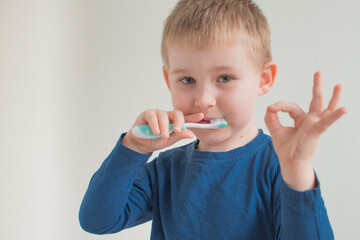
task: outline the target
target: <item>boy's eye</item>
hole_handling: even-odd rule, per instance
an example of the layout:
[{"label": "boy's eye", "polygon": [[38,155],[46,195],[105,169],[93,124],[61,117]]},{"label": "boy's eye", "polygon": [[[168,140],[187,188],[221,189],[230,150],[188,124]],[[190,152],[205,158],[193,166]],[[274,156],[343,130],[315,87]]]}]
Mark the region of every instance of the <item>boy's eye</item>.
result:
[{"label": "boy's eye", "polygon": [[229,82],[232,78],[230,76],[224,75],[222,76],[220,76],[218,80],[220,81],[218,82]]},{"label": "boy's eye", "polygon": [[191,84],[195,83],[195,80],[193,78],[189,77],[185,77],[181,79],[181,82],[185,84]]}]

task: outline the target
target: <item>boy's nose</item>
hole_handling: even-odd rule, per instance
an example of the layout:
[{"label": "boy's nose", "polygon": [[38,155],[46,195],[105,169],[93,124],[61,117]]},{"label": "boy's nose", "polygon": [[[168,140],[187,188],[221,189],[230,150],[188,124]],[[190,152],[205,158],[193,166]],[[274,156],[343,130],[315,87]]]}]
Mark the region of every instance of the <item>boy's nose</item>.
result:
[{"label": "boy's nose", "polygon": [[195,100],[195,106],[200,108],[203,109],[209,108],[215,106],[216,104],[216,98],[214,94],[212,93],[210,89],[205,88],[203,89],[199,89],[198,93]]}]

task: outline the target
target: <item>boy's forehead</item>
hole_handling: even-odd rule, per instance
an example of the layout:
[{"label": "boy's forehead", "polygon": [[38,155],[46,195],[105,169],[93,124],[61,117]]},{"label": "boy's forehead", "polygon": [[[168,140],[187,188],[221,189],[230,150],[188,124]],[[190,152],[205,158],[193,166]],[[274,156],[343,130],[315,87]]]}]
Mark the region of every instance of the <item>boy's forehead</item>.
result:
[{"label": "boy's forehead", "polygon": [[206,46],[194,46],[178,42],[170,45],[168,49],[168,61],[169,65],[168,67],[170,72],[179,71],[179,69],[185,69],[195,64],[198,66],[204,65],[204,68],[213,66],[214,68],[218,67],[225,68],[233,68],[240,65],[244,66],[245,65],[255,64],[253,56],[252,56],[250,47],[245,42],[239,41],[235,43],[221,44],[214,44]]}]

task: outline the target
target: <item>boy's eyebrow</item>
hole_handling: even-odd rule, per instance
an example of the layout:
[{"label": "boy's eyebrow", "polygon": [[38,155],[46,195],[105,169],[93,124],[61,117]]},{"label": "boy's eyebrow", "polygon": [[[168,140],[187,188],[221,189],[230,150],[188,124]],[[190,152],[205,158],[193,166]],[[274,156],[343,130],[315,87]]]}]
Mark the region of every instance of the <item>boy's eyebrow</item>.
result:
[{"label": "boy's eyebrow", "polygon": [[237,68],[225,65],[223,66],[218,66],[211,68],[211,71],[218,71],[222,70],[229,71],[233,71],[237,70]]},{"label": "boy's eyebrow", "polygon": [[184,69],[176,69],[172,71],[171,74],[177,74],[182,73],[187,71]]},{"label": "boy's eyebrow", "polygon": [[[234,67],[227,66],[223,65],[225,66],[216,66],[210,69],[210,71],[218,71],[222,70],[229,71],[234,71],[238,69]],[[177,74],[187,72],[187,70],[185,69],[178,68],[180,69],[175,69],[170,73],[173,74]]]}]

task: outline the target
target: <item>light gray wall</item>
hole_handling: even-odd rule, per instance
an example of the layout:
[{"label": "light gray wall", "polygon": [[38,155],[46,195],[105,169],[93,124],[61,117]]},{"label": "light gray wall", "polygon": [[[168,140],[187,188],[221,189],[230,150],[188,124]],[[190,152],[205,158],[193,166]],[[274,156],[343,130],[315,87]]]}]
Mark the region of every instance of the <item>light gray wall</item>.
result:
[{"label": "light gray wall", "polygon": [[[92,175],[111,151],[121,133],[128,130],[139,113],[148,108],[171,109],[170,96],[162,79],[161,60],[159,52],[162,24],[176,0],[147,1],[143,0],[124,1],[64,0],[0,0],[0,233],[0,239],[58,240],[73,239],[149,239],[151,223],[112,235],[99,237],[86,233],[80,228],[77,217],[80,204],[88,183]],[[266,128],[263,120],[266,106],[280,100],[295,102],[307,109],[310,100],[313,73],[318,70],[323,71],[326,100],[330,98],[333,86],[341,82],[344,87],[342,104],[350,111],[324,134],[317,150],[314,163],[322,185],[322,190],[332,225],[337,239],[360,239],[359,222],[357,217],[360,213],[360,191],[358,185],[360,163],[358,153],[359,117],[358,90],[360,86],[358,72],[360,64],[360,13],[360,3],[356,0],[333,1],[327,0],[310,1],[258,0],[257,2],[263,10],[269,21],[272,31],[273,56],[279,67],[276,85],[269,94],[260,98],[255,118],[259,128]],[[288,124],[292,123],[283,115],[282,120]]]}]

